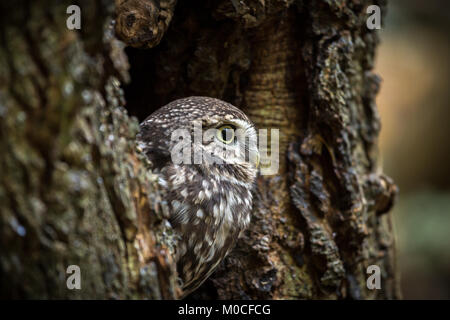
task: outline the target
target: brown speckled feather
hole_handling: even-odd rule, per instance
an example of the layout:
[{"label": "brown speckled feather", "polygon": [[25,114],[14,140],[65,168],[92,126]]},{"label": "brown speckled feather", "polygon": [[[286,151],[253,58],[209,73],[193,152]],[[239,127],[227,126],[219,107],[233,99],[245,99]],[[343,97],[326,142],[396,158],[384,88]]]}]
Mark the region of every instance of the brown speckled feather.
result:
[{"label": "brown speckled feather", "polygon": [[[206,150],[218,158],[223,159],[223,163],[179,164],[173,163],[171,156],[174,146],[170,136],[175,129],[186,129],[192,134],[193,122],[201,123],[204,128],[219,128],[225,124],[244,130],[251,138],[256,138],[256,132],[252,123],[242,111],[228,103],[217,99],[205,97],[190,97],[174,101],[156,111],[143,121],[137,138],[139,145],[153,164],[154,169],[160,176],[160,184],[168,190],[168,200],[171,210],[171,224],[180,235],[181,239],[177,246],[177,265],[179,276],[183,283],[184,296],[196,289],[214,270],[232,248],[240,234],[249,225],[252,206],[252,190],[257,171],[256,165],[250,161],[241,163],[234,160],[223,153],[214,151],[224,143],[217,139],[207,142],[197,142],[192,138],[192,150]],[[246,142],[237,139],[227,148],[242,148]],[[245,151],[258,153],[257,149],[253,149],[245,144]]]}]

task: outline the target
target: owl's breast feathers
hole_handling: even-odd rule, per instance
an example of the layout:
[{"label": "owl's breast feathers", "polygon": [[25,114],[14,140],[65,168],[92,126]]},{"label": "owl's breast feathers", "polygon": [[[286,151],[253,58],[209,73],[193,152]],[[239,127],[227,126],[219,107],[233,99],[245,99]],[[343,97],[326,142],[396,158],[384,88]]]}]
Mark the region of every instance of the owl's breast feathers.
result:
[{"label": "owl's breast feathers", "polygon": [[249,223],[252,204],[252,193],[253,181],[244,182],[231,175],[224,174],[225,170],[220,170],[220,174],[216,172],[219,168],[206,172],[198,166],[171,165],[162,170],[163,181],[170,193],[172,214],[171,223],[181,236],[181,240],[178,245],[177,252],[178,269],[180,277],[183,281],[183,288],[185,295],[194,290],[205,281],[222,260],[233,247],[241,232],[246,229]]}]

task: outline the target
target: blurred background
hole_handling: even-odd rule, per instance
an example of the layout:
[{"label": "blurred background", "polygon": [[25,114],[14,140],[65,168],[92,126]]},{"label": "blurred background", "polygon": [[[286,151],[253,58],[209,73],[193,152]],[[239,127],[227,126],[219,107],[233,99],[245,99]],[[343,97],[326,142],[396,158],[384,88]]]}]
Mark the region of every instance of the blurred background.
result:
[{"label": "blurred background", "polygon": [[395,227],[397,232],[398,263],[401,274],[401,285],[404,299],[450,299],[450,126],[449,91],[450,67],[449,62],[450,52],[450,0],[391,0],[381,33],[381,42],[377,55],[376,71],[384,80],[377,100],[382,123],[380,145],[384,170],[398,184],[400,191],[394,210]]}]

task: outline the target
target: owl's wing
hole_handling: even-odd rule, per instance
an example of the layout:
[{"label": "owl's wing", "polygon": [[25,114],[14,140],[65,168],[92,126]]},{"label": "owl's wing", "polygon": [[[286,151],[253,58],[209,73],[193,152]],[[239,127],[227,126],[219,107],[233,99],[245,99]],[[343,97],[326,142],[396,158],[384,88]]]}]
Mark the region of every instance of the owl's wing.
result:
[{"label": "owl's wing", "polygon": [[176,228],[178,226],[183,222],[181,221],[186,221],[186,219],[189,213],[190,207],[190,205],[183,203],[172,202],[172,211],[170,215],[169,222],[170,222],[172,226]]}]

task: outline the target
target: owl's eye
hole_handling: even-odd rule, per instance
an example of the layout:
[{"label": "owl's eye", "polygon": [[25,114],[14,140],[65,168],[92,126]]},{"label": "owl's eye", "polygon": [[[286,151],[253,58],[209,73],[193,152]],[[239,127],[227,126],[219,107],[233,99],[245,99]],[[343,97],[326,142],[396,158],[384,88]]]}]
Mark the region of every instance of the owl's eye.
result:
[{"label": "owl's eye", "polygon": [[234,127],[230,125],[226,125],[219,127],[217,130],[217,138],[222,142],[226,144],[229,144],[234,141],[235,136]]}]

